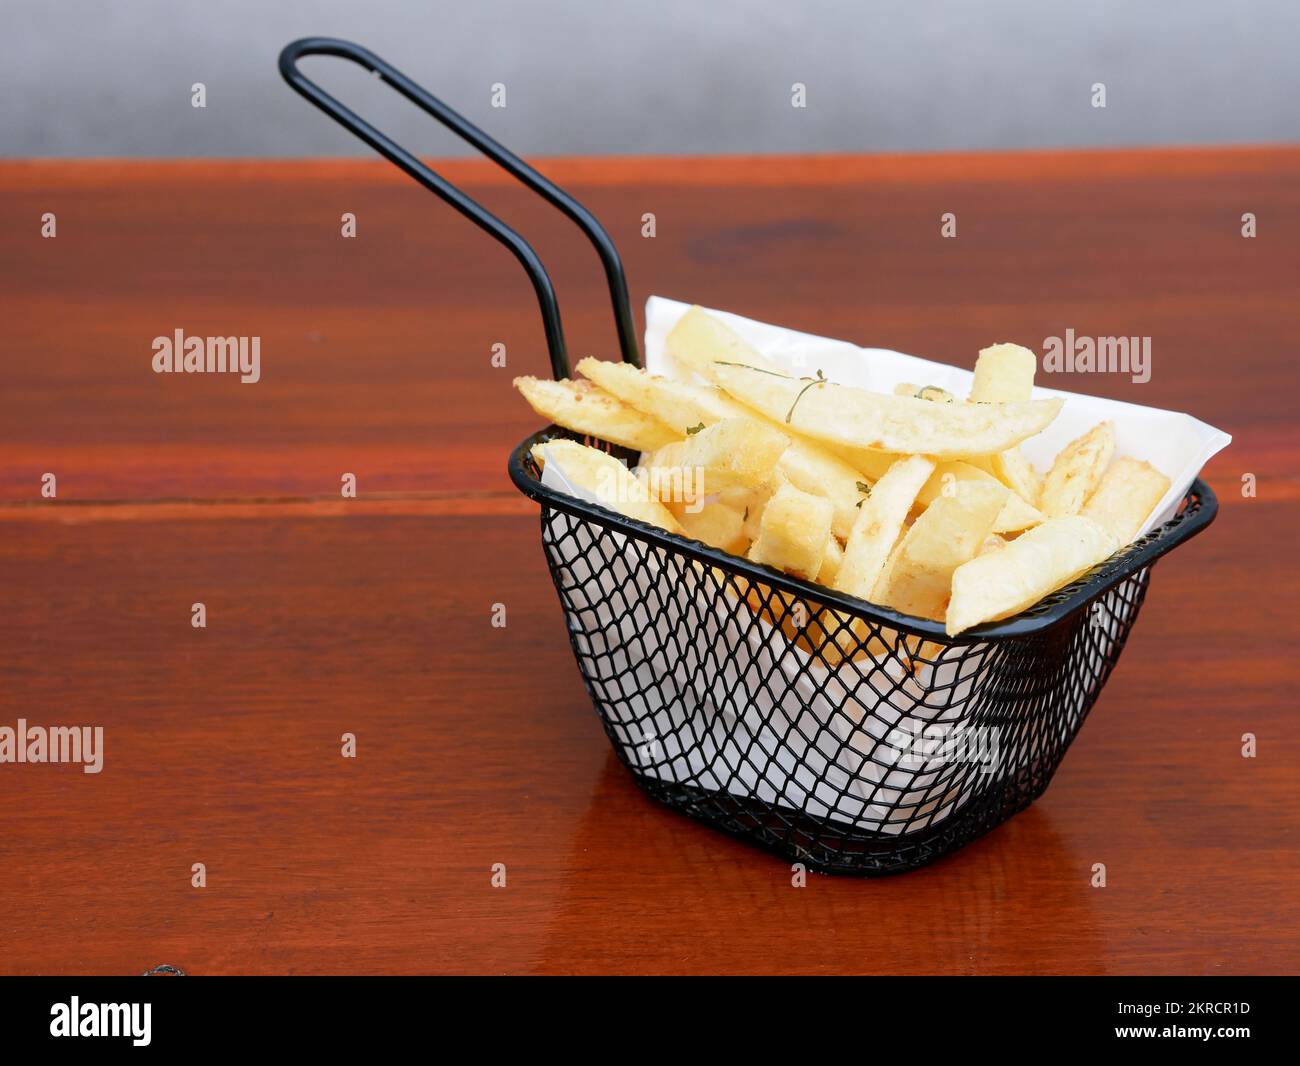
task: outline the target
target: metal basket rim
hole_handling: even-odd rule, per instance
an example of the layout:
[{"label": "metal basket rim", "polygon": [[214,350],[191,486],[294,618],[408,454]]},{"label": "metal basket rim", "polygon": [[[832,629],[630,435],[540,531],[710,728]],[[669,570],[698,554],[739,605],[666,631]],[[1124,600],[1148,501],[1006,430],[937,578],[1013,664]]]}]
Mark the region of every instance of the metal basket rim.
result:
[{"label": "metal basket rim", "polygon": [[546,507],[601,525],[630,537],[694,559],[759,584],[767,585],[856,617],[947,646],[1003,641],[1041,633],[1064,623],[1110,589],[1206,528],[1218,513],[1217,495],[1200,477],[1194,480],[1184,497],[1182,508],[1173,518],[1052,595],[1057,599],[1045,608],[1038,605],[1008,619],[978,626],[949,637],[942,623],[906,615],[731,554],[708,545],[545,487],[525,465],[534,444],[557,438],[584,439],[554,423],[524,439],[510,454],[507,471],[518,491]]}]

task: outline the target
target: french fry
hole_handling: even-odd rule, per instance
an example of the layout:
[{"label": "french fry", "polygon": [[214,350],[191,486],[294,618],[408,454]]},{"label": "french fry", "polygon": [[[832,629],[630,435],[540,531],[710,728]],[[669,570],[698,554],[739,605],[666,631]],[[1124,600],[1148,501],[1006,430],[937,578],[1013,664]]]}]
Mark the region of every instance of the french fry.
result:
[{"label": "french fry", "polygon": [[576,486],[592,494],[600,504],[627,517],[654,525],[674,533],[682,533],[682,528],[671,512],[649,494],[646,485],[618,460],[604,452],[569,440],[558,439],[535,444],[530,454],[543,466],[553,461],[565,477]]},{"label": "french fry", "polygon": [[713,424],[726,418],[741,416],[754,417],[754,413],[714,386],[695,384],[650,374],[644,370],[626,363],[602,361],[587,357],[578,362],[576,369],[599,387],[628,405],[658,421],[682,436],[692,429]]},{"label": "french fry", "polygon": [[907,396],[934,402],[951,403],[955,402],[954,396],[949,392],[937,386],[929,385],[922,386],[910,383],[901,383],[896,385],[893,391],[895,395]]},{"label": "french fry", "polygon": [[750,560],[772,566],[808,580],[813,580],[821,569],[831,531],[833,507],[825,498],[808,494],[787,483],[779,487],[763,509],[759,527],[759,535],[750,548]]},{"label": "french fry", "polygon": [[702,468],[684,464],[686,440],[671,442],[651,454],[649,458],[635,473],[646,485],[651,496],[666,504],[694,505],[691,510],[699,511],[698,503],[706,494],[704,472]]},{"label": "french fry", "polygon": [[[579,362],[577,369],[597,384],[626,403],[683,434],[730,418],[741,417],[760,419],[778,429],[774,423],[741,404],[714,386],[689,383],[650,375],[643,370],[629,365],[586,358]],[[792,484],[806,492],[830,499],[835,506],[834,529],[837,536],[846,538],[856,515],[856,505],[862,499],[863,472],[812,441],[797,437],[791,441],[779,460],[779,469]],[[655,465],[667,465],[656,456]]]},{"label": "french fry", "polygon": [[1098,485],[1111,459],[1114,449],[1113,427],[1110,422],[1104,421],[1062,449],[1045,479],[1038,503],[1039,510],[1050,519],[1077,514]]},{"label": "french fry", "polygon": [[737,362],[781,376],[786,375],[728,327],[698,306],[693,306],[678,321],[665,340],[665,347],[670,357],[680,366],[696,374],[715,385],[721,384],[717,377],[717,362],[723,361]]},{"label": "french fry", "polygon": [[733,489],[753,490],[771,481],[778,461],[790,440],[763,420],[751,418],[728,418],[705,428],[681,441],[675,441],[655,451],[639,473],[650,487],[651,494],[663,502],[691,502],[702,497]]},{"label": "french fry", "polygon": [[733,398],[767,416],[779,425],[834,446],[951,458],[999,452],[1040,431],[1055,418],[1063,401],[1055,399],[1016,404],[944,404],[903,396],[891,396],[835,384],[822,378],[800,379],[786,375],[722,323],[695,306],[682,317],[665,341],[672,358],[727,391]]},{"label": "french fry", "polygon": [[1030,506],[1036,506],[1041,494],[1043,479],[1019,450],[1015,448],[987,457],[989,461],[988,471],[1006,485]]},{"label": "french fry", "polygon": [[775,481],[752,489],[734,489],[724,490],[718,493],[718,501],[734,508],[742,513],[744,534],[750,541],[757,540],[763,510],[778,486]]},{"label": "french fry", "polygon": [[[797,486],[810,493],[825,496],[835,502],[837,528],[845,537],[854,517],[844,512],[855,507],[862,494],[857,487],[865,471],[872,481],[886,470],[895,457],[889,455],[876,473],[841,455],[832,446],[801,434],[793,434],[791,448],[783,458],[783,472]],[[666,348],[674,361],[714,384],[714,393],[722,398],[723,403],[738,406],[755,417],[768,417],[762,413],[741,403],[716,387],[719,357],[736,358],[756,367],[778,373],[771,363],[724,325],[698,307],[693,307],[682,317],[666,339]],[[769,418],[770,422],[783,432],[793,433],[791,426]]]},{"label": "french fry", "polygon": [[743,365],[714,364],[718,384],[739,401],[811,438],[854,447],[949,458],[1002,451],[1043,429],[1058,413],[1063,401],[1056,399],[1017,404],[942,404],[913,398],[879,394],[818,379],[793,379]]},{"label": "french fry", "polygon": [[[933,474],[917,495],[916,503],[924,508],[947,491],[955,491],[958,484],[973,482],[995,484],[1005,488],[999,480],[986,471],[969,463],[958,460],[950,460],[937,464]],[[992,528],[995,533],[1016,532],[1040,523],[1044,517],[1038,510],[1027,503],[1016,493],[1008,491],[1006,502]]]},{"label": "french fry", "polygon": [[833,587],[839,568],[842,564],[844,553],[843,549],[838,539],[833,535],[828,539],[821,565],[816,576],[816,582],[827,587]]},{"label": "french fry", "polygon": [[1037,363],[1036,356],[1031,350],[1015,344],[1001,343],[981,350],[977,359],[969,400],[973,403],[1021,403],[1030,401]]},{"label": "french fry", "polygon": [[[702,406],[694,407],[694,413],[707,423],[711,413],[727,412],[724,416],[733,417],[736,408],[749,412],[751,417],[764,417],[762,413],[746,406],[716,387],[716,360],[721,356],[742,360],[755,367],[772,367],[771,363],[720,322],[699,307],[693,307],[681,317],[666,339],[667,352],[683,367],[714,383],[710,393],[714,411],[705,411]],[[835,504],[835,536],[848,537],[862,492],[862,467],[837,455],[826,445],[800,434],[792,434],[792,440],[780,462],[780,470],[797,489],[825,497]],[[790,426],[768,419],[781,432],[790,433]],[[879,469],[882,474],[890,465],[886,463]],[[633,396],[624,394],[630,403]]]},{"label": "french fry", "polygon": [[[631,365],[584,359],[577,366],[586,380],[553,382],[521,377],[515,384],[538,412],[560,426],[647,453],[636,473],[604,452],[561,439],[533,447],[538,463],[554,462],[575,491],[619,512],[864,600],[922,618],[942,619],[950,634],[1017,613],[1074,578],[1133,538],[1170,487],[1168,478],[1145,462],[1114,456],[1114,429],[1104,422],[1063,448],[1045,477],[1022,456],[1018,444],[1053,421],[1062,401],[1033,399],[1035,353],[1014,344],[997,344],[980,351],[968,402],[939,387],[900,383],[890,395],[831,383],[819,369],[811,378],[787,374],[712,315],[692,307],[665,340],[669,357],[696,380],[659,377]],[[943,646],[901,635],[796,595],[758,585],[738,587],[749,606],[798,646],[832,666],[863,655],[896,654],[889,641],[916,642],[916,655],[933,661]]]},{"label": "french fry", "polygon": [[[729,418],[742,417],[758,419],[778,429],[773,422],[741,404],[716,387],[657,377],[629,364],[583,359],[576,368],[616,397],[685,435]],[[835,533],[845,538],[856,514],[856,504],[862,497],[862,472],[808,439],[794,438],[782,454],[778,466],[787,479],[801,490],[830,499],[835,506]],[[667,459],[668,449],[663,449],[664,455],[656,455],[652,463],[659,466],[679,464],[680,458]]]},{"label": "french fry", "polygon": [[789,444],[789,437],[762,420],[746,417],[726,418],[684,439],[680,462],[687,468],[695,467],[704,470],[705,494],[731,488],[755,488],[769,481],[778,461]]},{"label": "french fry", "polygon": [[[982,350],[977,360],[969,400],[976,403],[1003,402],[1025,402],[1031,400],[1036,368],[1036,356],[1029,349],[1013,344],[998,344]],[[1021,499],[1032,506],[1036,505],[1041,489],[1041,479],[1017,448],[971,460],[974,464],[997,478]]]},{"label": "french fry", "polygon": [[728,504],[716,501],[704,505],[697,510],[681,502],[672,503],[668,507],[680,524],[686,536],[737,555],[744,555],[750,544],[750,538],[744,533],[745,520],[741,511]]},{"label": "french fry", "polygon": [[873,449],[857,448],[831,442],[821,442],[821,446],[852,468],[865,475],[868,480],[873,482],[879,480],[895,463],[907,457],[901,454]]},{"label": "french fry", "polygon": [[1131,543],[1153,509],[1165,495],[1170,486],[1170,480],[1148,463],[1127,457],[1120,457],[1115,459],[1080,513],[1106,528],[1116,539],[1121,546]]},{"label": "french fry", "polygon": [[843,539],[847,538],[858,513],[858,505],[864,498],[870,486],[859,471],[846,462],[811,442],[795,437],[780,458],[776,468],[792,485],[808,493],[825,497],[833,504],[833,533]]},{"label": "french fry", "polygon": [[1048,520],[992,553],[982,554],[958,567],[952,575],[952,589],[945,620],[946,631],[951,637],[981,623],[1011,617],[1038,602],[1041,598],[1071,582],[1114,553],[1120,545],[1113,534],[1091,519],[1078,515]]},{"label": "french fry", "polygon": [[913,524],[895,550],[873,593],[874,601],[911,615],[938,620],[943,619],[950,595],[952,575],[958,567],[977,556],[1005,502],[1009,490],[996,483],[963,482],[954,495],[938,497]]},{"label": "french fry", "polygon": [[857,598],[870,599],[918,493],[934,470],[934,462],[922,456],[913,456],[898,461],[876,483],[860,509],[845,547],[844,558],[838,569],[833,587]]},{"label": "french fry", "polygon": [[514,379],[514,385],[538,414],[552,422],[573,431],[640,451],[653,451],[679,436],[671,429],[588,382],[568,380],[554,381],[525,376]]}]

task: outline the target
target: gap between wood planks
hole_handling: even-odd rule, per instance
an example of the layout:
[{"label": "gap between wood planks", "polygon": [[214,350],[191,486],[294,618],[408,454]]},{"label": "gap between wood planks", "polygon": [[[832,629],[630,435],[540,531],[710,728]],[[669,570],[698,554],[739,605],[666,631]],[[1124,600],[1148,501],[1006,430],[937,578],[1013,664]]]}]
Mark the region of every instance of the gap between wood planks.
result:
[{"label": "gap between wood planks", "polygon": [[[223,498],[198,499],[164,498],[153,500],[45,500],[0,502],[0,522],[46,522],[76,524],[109,521],[147,521],[189,519],[254,519],[272,517],[332,518],[368,516],[451,516],[468,517],[523,516],[536,514],[537,505],[526,497],[512,492],[487,492],[407,493],[393,492],[348,499],[330,496]],[[1266,502],[1300,502],[1300,486],[1287,480],[1270,484]],[[1232,506],[1244,501],[1238,493],[1219,490],[1220,505]]]},{"label": "gap between wood planks", "polygon": [[379,493],[351,499],[326,496],[292,497],[130,500],[54,500],[0,502],[0,522],[50,522],[70,524],[110,521],[147,521],[185,519],[230,519],[280,517],[328,518],[363,516],[522,516],[536,513],[537,504],[514,492],[454,493]]}]

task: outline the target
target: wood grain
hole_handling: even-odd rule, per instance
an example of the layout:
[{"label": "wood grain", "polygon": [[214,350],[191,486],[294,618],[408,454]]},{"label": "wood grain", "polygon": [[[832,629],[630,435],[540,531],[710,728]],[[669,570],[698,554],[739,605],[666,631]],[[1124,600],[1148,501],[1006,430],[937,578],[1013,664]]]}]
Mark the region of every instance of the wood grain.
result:
[{"label": "wood grain", "polygon": [[[1152,336],[1154,375],[1146,386],[1096,374],[1060,386],[1193,412],[1237,438],[1207,471],[1224,505],[1213,529],[1161,563],[1129,649],[1048,793],[1031,809],[962,852],[918,873],[876,882],[821,878],[791,889],[787,866],[646,801],[613,758],[581,686],[539,548],[535,513],[504,477],[506,451],[536,424],[509,389],[513,374],[545,372],[541,336],[529,287],[509,255],[382,163],[0,163],[0,274],[7,352],[0,437],[0,723],[103,724],[106,769],[0,765],[0,970],[133,973],[165,961],[194,972],[673,972],[1232,973],[1300,970],[1300,815],[1293,800],[1300,758],[1294,724],[1297,480],[1294,332],[1300,217],[1300,150],[1248,149],[888,157],[555,161],[543,167],[599,214],[622,249],[637,302],[650,291],[968,366],[981,345],[1063,333]],[[574,354],[611,354],[614,342],[594,257],[557,216],[481,166],[458,161],[446,169],[535,241],[555,276]],[[174,329],[262,336],[262,382],[152,374],[150,339]],[[338,498],[341,472],[357,473],[360,499]],[[339,238],[341,212],[358,214],[358,239]],[[44,471],[58,473],[59,499],[39,498]],[[339,758],[342,732],[358,735],[359,759]],[[958,214],[958,239],[939,238],[942,212]],[[39,237],[43,211],[57,213],[58,238]],[[192,602],[207,604],[208,629],[190,628]],[[1089,887],[1092,863],[1107,863],[1108,888]],[[191,863],[207,864],[208,888],[190,888]],[[492,603],[508,604],[508,628],[489,626]],[[508,369],[488,363],[494,341],[508,345]],[[1240,757],[1244,732],[1259,736],[1259,758]],[[642,212],[656,212],[657,237],[639,237]],[[508,888],[489,887],[494,862],[507,864]],[[1239,236],[1244,211],[1258,216],[1257,238]],[[1258,476],[1258,497],[1240,495],[1242,473]]]}]

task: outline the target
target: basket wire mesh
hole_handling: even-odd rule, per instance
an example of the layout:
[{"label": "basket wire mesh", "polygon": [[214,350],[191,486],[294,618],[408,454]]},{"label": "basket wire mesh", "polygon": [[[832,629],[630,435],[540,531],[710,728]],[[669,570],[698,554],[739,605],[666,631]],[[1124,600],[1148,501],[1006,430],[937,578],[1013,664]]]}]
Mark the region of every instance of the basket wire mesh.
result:
[{"label": "basket wire mesh", "polygon": [[901,616],[814,586],[554,492],[543,485],[529,451],[534,441],[567,434],[554,427],[523,442],[510,463],[517,486],[541,501],[541,540],[583,682],[617,755],[646,794],[674,809],[806,867],[828,873],[879,875],[912,870],[960,847],[1016,814],[1043,793],[1116,663],[1146,595],[1154,559],[1209,521],[1215,501],[1199,481],[1172,520],[1021,618],[949,639],[936,624]]}]

